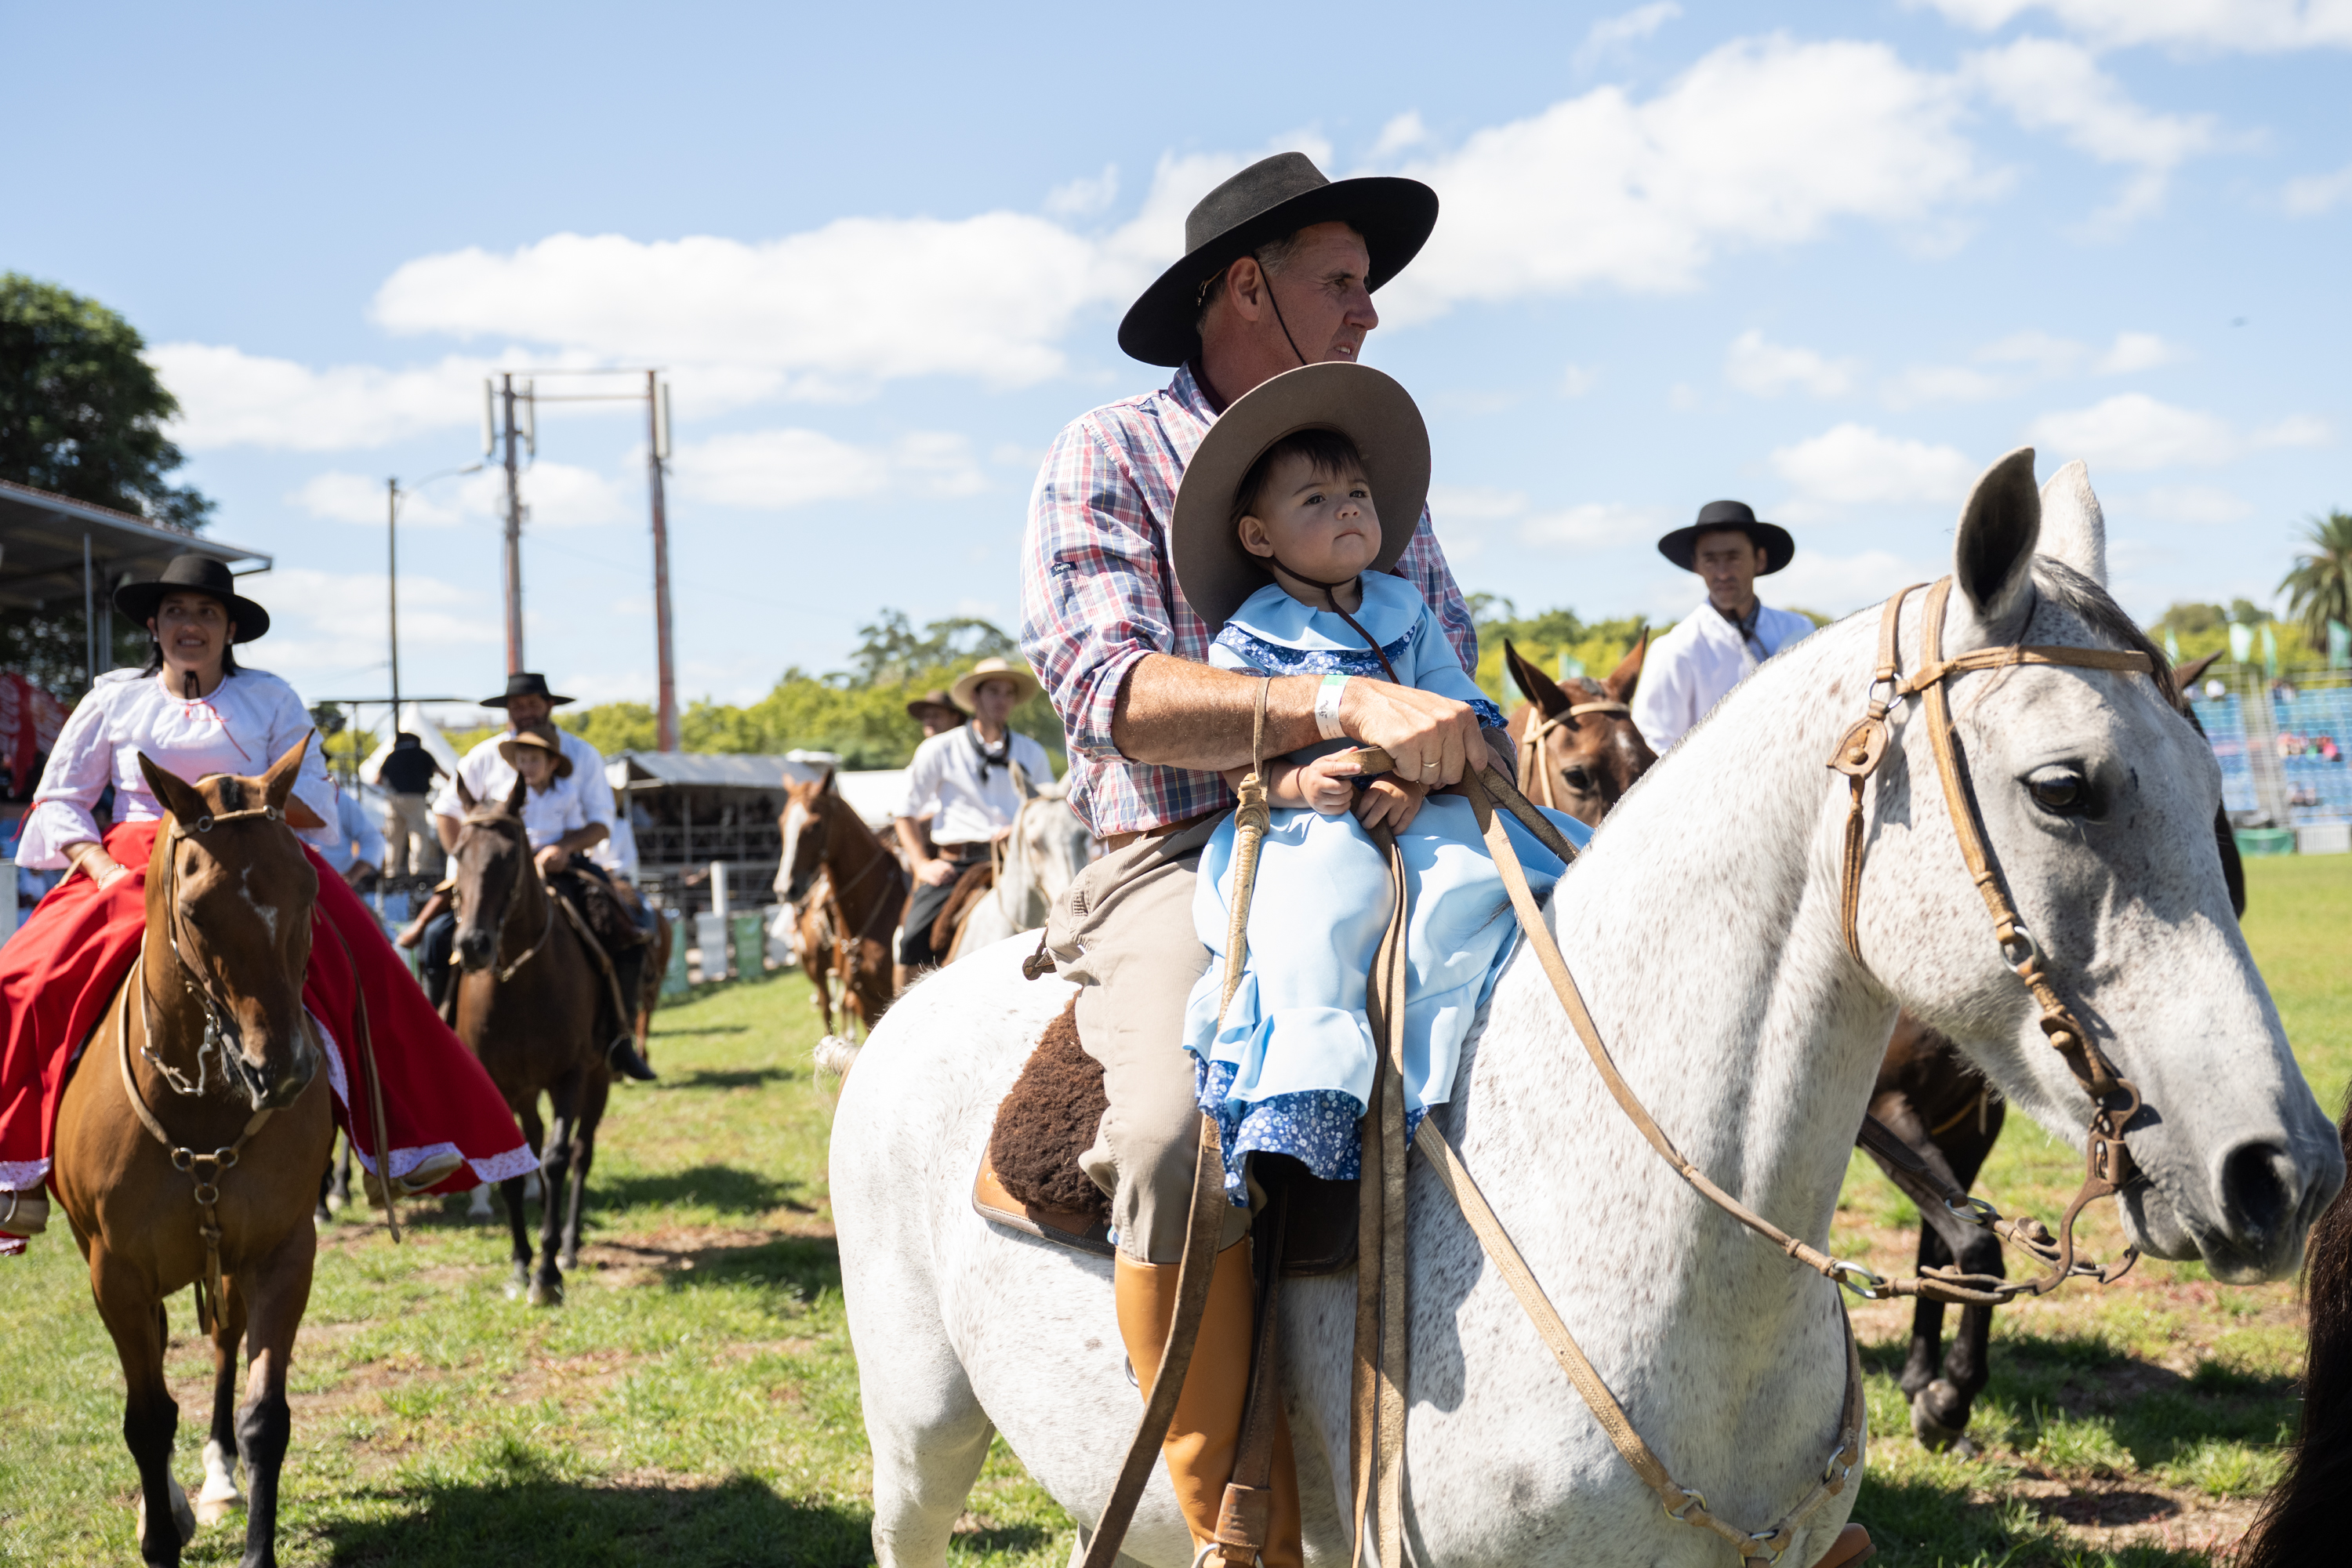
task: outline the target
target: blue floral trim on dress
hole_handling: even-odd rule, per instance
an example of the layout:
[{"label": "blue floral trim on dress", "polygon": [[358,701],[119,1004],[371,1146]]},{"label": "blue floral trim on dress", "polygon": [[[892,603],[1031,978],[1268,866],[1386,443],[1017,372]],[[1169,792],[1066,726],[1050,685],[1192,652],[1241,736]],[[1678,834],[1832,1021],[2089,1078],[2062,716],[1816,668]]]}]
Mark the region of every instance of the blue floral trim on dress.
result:
[{"label": "blue floral trim on dress", "polygon": [[[1387,676],[1380,658],[1370,649],[1300,649],[1262,639],[1244,630],[1238,623],[1228,622],[1214,641],[1265,674],[1280,676],[1338,673],[1385,680]],[[1483,729],[1506,729],[1506,718],[1496,705],[1482,697],[1470,700]],[[1413,638],[1410,631],[1381,648],[1391,666],[1403,659]]]},{"label": "blue floral trim on dress", "polygon": [[[1218,1122],[1224,1167],[1224,1189],[1231,1205],[1246,1208],[1249,1203],[1244,1160],[1250,1152],[1261,1151],[1296,1157],[1317,1176],[1328,1180],[1355,1179],[1360,1175],[1360,1125],[1365,1108],[1351,1095],[1337,1089],[1276,1095],[1253,1104],[1226,1098],[1237,1072],[1237,1064],[1196,1059],[1196,1100],[1201,1109]],[[1409,1148],[1425,1112],[1411,1109],[1406,1120],[1406,1141]]]}]

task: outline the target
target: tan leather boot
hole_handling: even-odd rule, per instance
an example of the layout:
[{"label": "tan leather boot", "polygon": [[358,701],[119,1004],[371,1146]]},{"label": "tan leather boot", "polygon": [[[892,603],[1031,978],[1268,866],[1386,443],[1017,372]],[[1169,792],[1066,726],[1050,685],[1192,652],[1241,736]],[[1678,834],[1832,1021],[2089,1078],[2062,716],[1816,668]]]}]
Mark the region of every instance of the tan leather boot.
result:
[{"label": "tan leather boot", "polygon": [[[1192,1360],[1162,1450],[1196,1552],[1214,1537],[1224,1490],[1231,1479],[1247,1389],[1254,1300],[1250,1245],[1246,1237],[1219,1253]],[[1121,1252],[1116,1260],[1115,1296],[1121,1335],[1143,1396],[1149,1398],[1176,1303],[1179,1267],[1139,1264]],[[1286,1416],[1277,1405],[1274,1463],[1272,1522],[1262,1560],[1266,1568],[1302,1568],[1300,1507]]]}]

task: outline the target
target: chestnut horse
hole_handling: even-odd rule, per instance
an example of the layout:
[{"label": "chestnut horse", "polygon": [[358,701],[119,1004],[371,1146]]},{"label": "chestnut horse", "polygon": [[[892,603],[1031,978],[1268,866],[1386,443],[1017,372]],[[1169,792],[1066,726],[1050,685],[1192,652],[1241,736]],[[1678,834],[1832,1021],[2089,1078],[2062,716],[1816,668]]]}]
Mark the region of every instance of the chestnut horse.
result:
[{"label": "chestnut horse", "polygon": [[[240,1455],[250,1474],[245,1568],[273,1564],[278,1479],[291,1433],[286,1385],[290,1354],[310,1294],[317,1247],[311,1207],[334,1128],[321,1047],[301,1001],[319,883],[287,816],[310,817],[291,796],[309,736],[257,778],[216,773],[190,785],[142,755],[142,773],[169,816],[155,839],[146,877],[146,933],[139,959],[101,1018],[58,1106],[52,1184],[90,1269],[93,1294],[123,1366],[128,1389],[122,1432],[140,1471],[139,1543],[143,1563],[175,1565],[196,1521],[170,1468],[179,1413],[164,1377],[165,1299],[193,1283],[215,1358],[215,1399],[203,1502],[208,1523],[236,1505],[234,1468]],[[239,1342],[249,1347],[247,1404],[231,1417]]]},{"label": "chestnut horse", "polygon": [[780,820],[782,853],[775,886],[779,898],[799,909],[803,963],[815,986],[828,1044],[834,1034],[834,1005],[869,1034],[889,1006],[894,994],[892,937],[904,910],[910,888],[907,871],[836,789],[830,768],[814,782],[786,781],[787,803]]},{"label": "chestnut horse", "polygon": [[1517,745],[1516,766],[1522,790],[1532,800],[1596,826],[1608,808],[1656,759],[1633,721],[1627,705],[1636,687],[1646,652],[1647,630],[1604,681],[1569,677],[1567,686],[1553,681],[1506,640],[1506,658],[1513,681],[1529,700],[1512,710],[1506,726]]},{"label": "chestnut horse", "polygon": [[[536,1273],[523,1214],[526,1176],[513,1176],[499,1184],[511,1229],[514,1272],[507,1295],[538,1305],[558,1305],[563,1299],[562,1273],[577,1268],[585,1186],[612,1082],[598,1020],[610,987],[602,967],[539,874],[520,812],[527,783],[519,777],[503,803],[479,804],[457,785],[467,810],[449,858],[459,919],[456,938],[455,1027],[515,1113],[531,1147],[541,1150],[542,1224]],[[543,1092],[551,1105],[552,1127],[543,1127],[537,1106]]]}]

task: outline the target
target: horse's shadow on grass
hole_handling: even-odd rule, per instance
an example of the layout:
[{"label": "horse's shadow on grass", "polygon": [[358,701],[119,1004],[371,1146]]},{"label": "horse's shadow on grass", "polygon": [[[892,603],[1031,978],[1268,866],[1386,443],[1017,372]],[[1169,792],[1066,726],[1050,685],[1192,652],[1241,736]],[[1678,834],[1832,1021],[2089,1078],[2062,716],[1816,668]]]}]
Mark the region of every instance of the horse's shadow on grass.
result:
[{"label": "horse's shadow on grass", "polygon": [[816,1206],[802,1196],[808,1185],[799,1179],[719,1164],[701,1164],[682,1171],[609,1178],[600,1175],[594,1178],[594,1212],[603,1211],[618,1226],[627,1211],[671,1205],[707,1206],[727,1214],[764,1215],[782,1207],[802,1214],[815,1214]]},{"label": "horse's shadow on grass", "polygon": [[788,1564],[794,1568],[855,1568],[873,1561],[868,1510],[780,1496],[761,1479],[740,1474],[712,1486],[613,1483],[593,1486],[558,1477],[536,1453],[511,1444],[490,1463],[488,1474],[459,1480],[420,1479],[361,1489],[346,1498],[354,1511],[324,1523],[329,1563],[336,1565],[474,1563],[573,1568],[632,1568],[650,1561],[678,1564]]},{"label": "horse's shadow on grass", "polygon": [[763,1088],[772,1083],[788,1082],[797,1076],[793,1068],[767,1067],[738,1069],[697,1069],[664,1079],[664,1089],[670,1090],[729,1090]]}]

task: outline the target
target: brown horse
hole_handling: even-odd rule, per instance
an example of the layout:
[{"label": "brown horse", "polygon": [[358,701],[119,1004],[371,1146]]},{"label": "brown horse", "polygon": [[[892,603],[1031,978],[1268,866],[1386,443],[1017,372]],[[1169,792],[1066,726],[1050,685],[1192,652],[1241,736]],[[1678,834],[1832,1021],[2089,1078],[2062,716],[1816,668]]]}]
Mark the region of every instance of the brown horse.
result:
[{"label": "brown horse", "polygon": [[1516,686],[1531,700],[1512,710],[1506,727],[1518,745],[1517,766],[1521,789],[1535,802],[1596,826],[1606,811],[1656,759],[1631,717],[1627,704],[1637,685],[1646,650],[1647,630],[1603,682],[1575,676],[1564,686],[1550,679],[1506,640],[1506,659]]},{"label": "brown horse", "polygon": [[[514,1272],[507,1294],[542,1306],[563,1300],[562,1273],[577,1269],[585,1185],[612,1082],[599,1019],[608,1007],[609,983],[586,942],[539,874],[520,812],[527,784],[520,777],[504,803],[476,803],[458,786],[468,808],[449,858],[459,920],[456,937],[455,1030],[488,1074],[541,1157],[542,1226],[536,1273],[523,1215],[525,1177],[517,1175],[499,1184],[511,1229]],[[543,1126],[538,1108],[542,1092],[551,1104],[552,1127]]]},{"label": "brown horse", "polygon": [[833,1007],[837,1002],[845,1021],[853,1016],[867,1034],[879,1022],[894,996],[892,936],[905,909],[910,885],[903,866],[836,790],[831,769],[813,782],[786,781],[787,802],[780,819],[782,855],[776,887],[781,897],[799,909],[803,962],[815,985],[828,1037],[834,1033]]},{"label": "brown horse", "polygon": [[[170,816],[156,837],[146,876],[146,934],[139,959],[101,1019],[59,1105],[52,1183],[90,1269],[93,1295],[122,1363],[128,1392],[122,1429],[141,1479],[139,1543],[143,1563],[175,1565],[196,1522],[170,1468],[179,1412],[163,1376],[167,1298],[193,1283],[215,1358],[215,1408],[205,1454],[207,1521],[236,1507],[235,1464],[241,1455],[251,1484],[244,1568],[273,1564],[278,1486],[290,1436],[287,1367],[310,1289],[317,1246],[311,1202],[334,1135],[329,1083],[300,994],[311,942],[317,877],[287,820],[318,826],[291,795],[309,737],[256,779],[221,773],[190,785],[141,756],[142,774]],[[247,1404],[231,1417],[239,1342],[250,1352]]]}]

